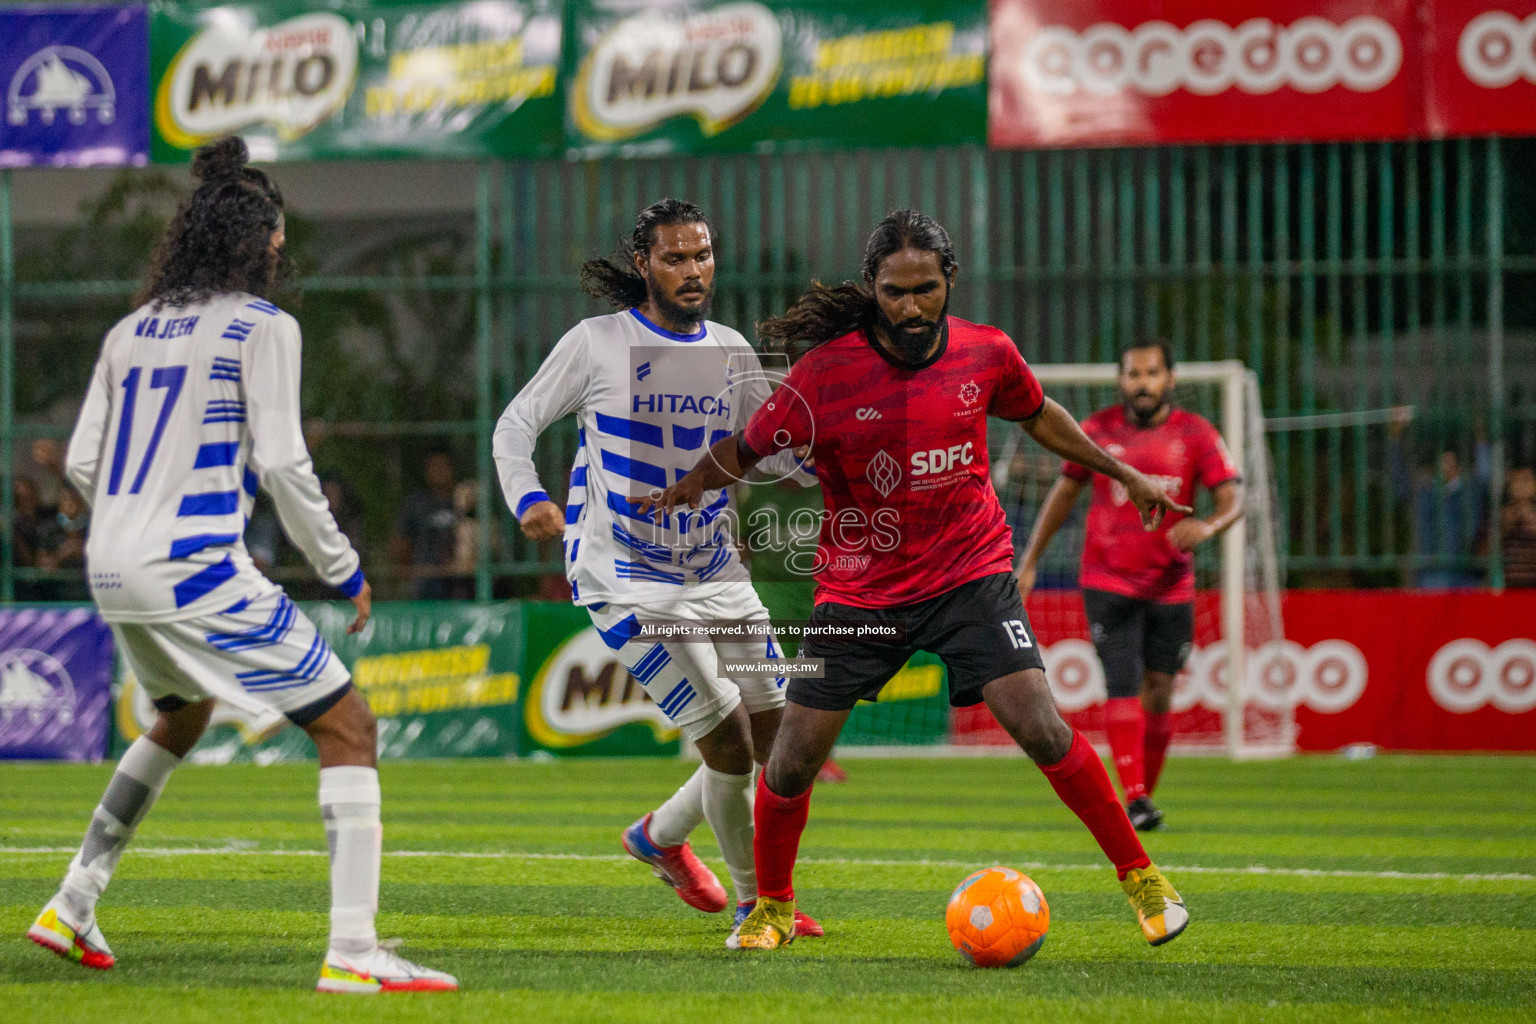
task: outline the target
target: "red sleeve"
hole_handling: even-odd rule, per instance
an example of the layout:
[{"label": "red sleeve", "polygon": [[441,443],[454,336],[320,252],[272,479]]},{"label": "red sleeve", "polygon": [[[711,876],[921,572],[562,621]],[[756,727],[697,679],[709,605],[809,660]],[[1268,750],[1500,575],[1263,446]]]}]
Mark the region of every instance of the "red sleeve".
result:
[{"label": "red sleeve", "polygon": [[814,406],[816,399],[815,381],[810,358],[802,358],[792,369],[783,382],[752,415],[743,433],[743,439],[747,447],[760,456],[766,457],[784,449],[810,444],[814,438]]},{"label": "red sleeve", "polygon": [[1212,424],[1202,421],[1201,437],[1203,442],[1199,447],[1199,454],[1195,477],[1206,490],[1212,490],[1224,483],[1240,479],[1241,475],[1232,458],[1220,434]]},{"label": "red sleeve", "polygon": [[997,332],[999,353],[1002,363],[988,409],[990,415],[1013,421],[1029,420],[1042,410],[1045,398],[1041,385],[1022,357],[1012,340],[1005,333]]}]

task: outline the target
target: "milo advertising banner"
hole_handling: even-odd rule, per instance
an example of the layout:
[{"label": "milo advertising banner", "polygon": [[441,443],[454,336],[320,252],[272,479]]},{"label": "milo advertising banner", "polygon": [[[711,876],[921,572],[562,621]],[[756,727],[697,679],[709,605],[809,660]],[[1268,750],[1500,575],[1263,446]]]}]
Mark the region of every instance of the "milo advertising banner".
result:
[{"label": "milo advertising banner", "polygon": [[232,131],[244,134],[256,159],[272,160],[362,156],[531,156],[552,154],[560,149],[561,117],[558,88],[563,13],[558,0],[472,0],[462,3],[432,4],[346,1],[323,6],[294,2],[211,6],[158,4],[153,10],[150,32],[154,160],[164,162],[183,160],[200,144]]},{"label": "milo advertising banner", "polygon": [[584,608],[561,604],[530,603],[526,607],[528,677],[519,720],[525,754],[574,755],[676,755],[680,748],[680,733],[598,634]]},{"label": "milo advertising banner", "polygon": [[573,0],[566,62],[576,70],[567,87],[567,142],[581,156],[836,147],[962,144],[985,140],[987,19],[984,5],[953,0],[896,0],[883,4],[859,4],[838,0],[637,3],[632,0]]},{"label": "milo advertising banner", "polygon": [[[302,606],[341,660],[351,668],[354,682],[378,718],[380,756],[391,758],[505,756],[518,754],[518,703],[522,689],[523,607],[516,604],[475,604],[455,602],[378,603],[368,627],[354,637],[345,633],[356,612],[348,603],[307,603]],[[313,744],[279,712],[255,716],[218,704],[209,730],[190,757],[195,763],[255,762],[264,763],[313,757]],[[120,665],[115,725],[118,742],[125,745],[143,732],[154,719],[154,708],[132,675]]]}]

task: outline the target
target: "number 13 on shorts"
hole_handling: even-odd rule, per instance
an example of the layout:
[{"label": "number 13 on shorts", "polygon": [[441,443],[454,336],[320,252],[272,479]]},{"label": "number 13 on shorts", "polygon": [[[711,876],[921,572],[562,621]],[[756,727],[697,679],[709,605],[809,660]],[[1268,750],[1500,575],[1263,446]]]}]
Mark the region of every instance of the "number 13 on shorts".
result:
[{"label": "number 13 on shorts", "polygon": [[1027,649],[1033,646],[1026,627],[1022,621],[1017,619],[1009,619],[1001,623],[1010,641],[1015,649]]}]

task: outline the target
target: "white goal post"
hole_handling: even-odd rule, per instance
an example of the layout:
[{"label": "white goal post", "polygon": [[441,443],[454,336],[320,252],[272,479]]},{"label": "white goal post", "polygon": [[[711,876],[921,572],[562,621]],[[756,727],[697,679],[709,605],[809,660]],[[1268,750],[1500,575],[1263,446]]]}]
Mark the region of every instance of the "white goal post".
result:
[{"label": "white goal post", "polygon": [[[1284,638],[1280,607],[1273,476],[1269,462],[1257,375],[1238,360],[1211,362],[1179,362],[1175,371],[1180,388],[1203,385],[1219,390],[1219,428],[1235,463],[1244,472],[1244,516],[1222,535],[1220,557],[1220,628],[1224,659],[1225,680],[1226,704],[1223,715],[1226,752],[1234,759],[1285,756],[1295,751],[1294,716],[1286,709],[1278,720],[1261,727],[1254,722],[1254,686],[1250,676],[1250,649]],[[1031,368],[1049,395],[1054,388],[1079,385],[1114,388],[1119,370],[1115,363],[1032,364]],[[1092,410],[1068,408],[1079,419]]]}]

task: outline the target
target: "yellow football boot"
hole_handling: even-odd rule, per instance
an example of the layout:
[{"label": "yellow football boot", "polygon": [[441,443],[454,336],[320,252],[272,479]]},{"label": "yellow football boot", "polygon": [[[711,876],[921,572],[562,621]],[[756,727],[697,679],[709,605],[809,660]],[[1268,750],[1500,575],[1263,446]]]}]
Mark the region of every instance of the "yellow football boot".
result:
[{"label": "yellow football boot", "polygon": [[1143,932],[1150,945],[1157,946],[1176,938],[1189,924],[1189,915],[1181,898],[1163,874],[1153,865],[1145,869],[1130,871],[1121,883],[1131,905],[1136,911]]},{"label": "yellow football boot", "polygon": [[788,945],[796,936],[795,900],[782,901],[760,896],[755,906],[742,923],[738,935],[739,948],[768,950]]}]

